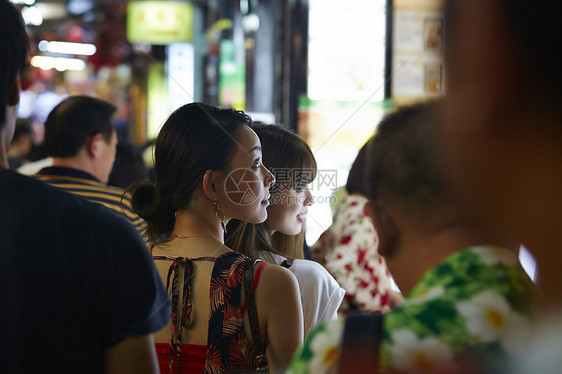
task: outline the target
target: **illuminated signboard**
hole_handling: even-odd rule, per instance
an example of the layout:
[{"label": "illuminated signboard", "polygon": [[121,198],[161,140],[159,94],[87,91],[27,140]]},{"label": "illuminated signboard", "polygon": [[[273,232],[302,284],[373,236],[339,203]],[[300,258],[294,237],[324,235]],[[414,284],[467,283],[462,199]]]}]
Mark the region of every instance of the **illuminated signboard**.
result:
[{"label": "illuminated signboard", "polygon": [[189,42],[192,40],[193,26],[193,4],[182,2],[146,1],[132,1],[128,3],[127,12],[127,38],[129,42],[136,43],[165,44],[180,42]]}]

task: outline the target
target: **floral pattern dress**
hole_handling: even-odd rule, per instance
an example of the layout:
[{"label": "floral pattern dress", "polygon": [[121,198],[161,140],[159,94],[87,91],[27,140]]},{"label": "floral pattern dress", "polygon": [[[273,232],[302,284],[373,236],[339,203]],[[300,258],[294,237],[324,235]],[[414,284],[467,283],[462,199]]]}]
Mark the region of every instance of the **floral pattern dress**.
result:
[{"label": "floral pattern dress", "polygon": [[348,195],[343,197],[337,208],[332,225],[323,233],[315,244],[311,247],[312,259],[322,264],[334,277],[342,288],[346,289],[346,296],[339,310],[340,314],[351,310],[385,311],[392,307],[392,301],[388,292],[391,288],[391,278],[384,259],[377,253],[378,237],[371,220],[364,212],[364,205],[368,202],[365,197],[357,195]]},{"label": "floral pattern dress", "polygon": [[[487,246],[469,248],[454,254],[427,272],[407,296],[403,305],[384,314],[380,360],[383,369],[391,369],[395,372],[414,373],[438,373],[467,372],[467,363],[477,363],[486,367],[494,367],[501,364],[505,358],[517,355],[523,351],[529,335],[534,286],[521,267],[515,254],[506,248]],[[293,374],[335,372],[338,365],[345,320],[341,319],[319,325],[306,339],[302,347],[296,352],[288,372]]]},{"label": "floral pattern dress", "polygon": [[[234,373],[251,372],[256,366],[254,348],[246,336],[243,324],[243,316],[247,307],[242,301],[242,291],[245,269],[254,265],[253,261],[247,257],[237,252],[228,252],[218,257],[202,257],[196,258],[153,256],[154,260],[171,261],[166,284],[171,296],[171,318],[172,338],[169,347],[169,351],[162,354],[169,363],[169,367],[161,365],[161,372],[185,373],[190,372],[189,366],[198,366],[193,362],[189,362],[189,356],[183,357],[183,351],[200,347],[195,345],[182,344],[182,327],[189,327],[192,317],[191,283],[195,271],[194,262],[201,261],[207,261],[214,262],[210,283],[209,294],[210,312],[208,330],[208,340],[205,357],[195,359],[204,360],[205,374]],[[179,293],[183,294],[183,303],[179,306]],[[184,277],[180,279],[180,268],[184,268]],[[158,357],[161,362],[163,357]]]}]

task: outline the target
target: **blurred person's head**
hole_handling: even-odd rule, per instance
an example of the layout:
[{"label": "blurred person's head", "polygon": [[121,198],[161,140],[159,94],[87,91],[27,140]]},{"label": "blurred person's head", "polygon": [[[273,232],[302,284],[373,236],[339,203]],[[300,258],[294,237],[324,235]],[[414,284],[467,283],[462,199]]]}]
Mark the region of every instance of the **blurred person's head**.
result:
[{"label": "blurred person's head", "polygon": [[19,83],[19,77],[25,66],[28,48],[28,40],[23,21],[20,14],[8,0],[0,0],[0,49],[2,56],[0,62],[0,168],[8,168],[7,151],[10,145],[15,125],[17,106],[19,99],[20,84]]},{"label": "blurred person's head", "polygon": [[[177,212],[184,210],[213,209],[213,204],[220,207],[220,215],[217,207],[217,218],[226,224],[231,219],[237,219],[255,223],[263,222],[267,216],[267,198],[273,177],[262,164],[262,151],[259,139],[250,126],[252,121],[245,113],[231,109],[224,109],[200,103],[192,103],[181,107],[171,114],[163,126],[155,142],[154,155],[155,182],[147,181],[141,182],[131,187],[133,208],[147,223],[147,231],[150,242],[158,243],[168,240],[174,227]],[[245,199],[245,193],[251,194],[253,198],[249,200]]]},{"label": "blurred person's head", "polygon": [[367,146],[366,144],[361,147],[350,169],[345,187],[347,193],[352,194],[356,194],[365,195],[365,174],[366,160]]},{"label": "blurred person's head", "polygon": [[117,136],[112,119],[116,107],[109,102],[86,96],[74,96],[64,100],[51,111],[45,123],[45,145],[48,156],[54,157],[53,166],[70,166],[88,172],[104,183],[107,183],[115,158],[117,141]]},{"label": "blurred person's head", "polygon": [[252,258],[258,258],[258,251],[268,251],[280,254],[291,259],[303,258],[304,232],[303,228],[306,221],[309,206],[314,202],[308,186],[315,178],[317,173],[317,165],[313,154],[307,143],[299,136],[280,125],[270,125],[255,123],[252,127],[261,140],[263,151],[263,161],[265,165],[275,175],[275,183],[270,190],[271,194],[267,220],[261,224],[255,225],[244,223],[238,225],[233,222],[233,233],[229,239],[232,248],[242,252]]},{"label": "blurred person's head", "polygon": [[[444,143],[449,153],[446,157],[461,189],[482,218],[491,226],[521,240],[537,257],[539,264],[539,285],[551,273],[553,287],[556,282],[558,261],[551,261],[558,254],[562,241],[558,226],[562,219],[562,112],[562,71],[558,62],[562,54],[562,26],[558,16],[559,4],[554,2],[534,2],[518,0],[484,1],[456,0],[447,2],[446,70],[448,83]],[[557,286],[550,291],[560,292]]]},{"label": "blurred person's head", "polygon": [[141,149],[133,144],[121,141],[117,144],[115,161],[107,183],[109,185],[120,187],[125,189],[134,183],[148,178],[148,171],[144,163]]},{"label": "blurred person's head", "polygon": [[441,161],[436,155],[434,128],[438,120],[437,102],[429,102],[401,108],[383,118],[377,128],[376,134],[365,145],[367,168],[365,184],[366,194],[370,201],[381,204],[401,217],[406,217],[413,221],[423,221],[429,226],[440,227],[458,219],[457,199],[454,192],[447,184]]},{"label": "blurred person's head", "polygon": [[369,200],[365,208],[366,213],[371,217],[379,237],[379,253],[385,257],[390,270],[402,291],[406,293],[413,287],[425,272],[453,253],[473,245],[494,244],[498,245],[513,244],[483,226],[463,200],[451,180],[444,162],[439,142],[440,102],[428,102],[398,109],[384,118],[379,125],[375,134],[367,144],[366,195]]}]

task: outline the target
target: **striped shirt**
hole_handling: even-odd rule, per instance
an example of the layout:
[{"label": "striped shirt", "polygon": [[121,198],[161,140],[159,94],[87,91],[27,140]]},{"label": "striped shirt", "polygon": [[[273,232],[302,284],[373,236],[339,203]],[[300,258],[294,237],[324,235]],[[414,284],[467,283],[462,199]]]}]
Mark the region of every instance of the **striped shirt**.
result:
[{"label": "striped shirt", "polygon": [[90,174],[84,171],[72,168],[62,167],[47,167],[42,169],[34,177],[66,191],[83,197],[91,201],[102,205],[124,216],[137,230],[144,238],[145,222],[132,210],[130,199],[128,195],[124,195],[124,190],[118,187],[110,186],[104,184]]}]

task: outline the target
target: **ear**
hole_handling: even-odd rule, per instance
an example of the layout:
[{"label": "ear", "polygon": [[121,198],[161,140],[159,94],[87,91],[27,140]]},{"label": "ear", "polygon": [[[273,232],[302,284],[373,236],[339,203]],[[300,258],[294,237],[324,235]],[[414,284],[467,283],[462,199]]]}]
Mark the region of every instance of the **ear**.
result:
[{"label": "ear", "polygon": [[218,201],[218,188],[219,178],[218,171],[208,170],[204,173],[202,185],[204,195],[208,198],[213,201]]},{"label": "ear", "polygon": [[88,155],[93,158],[97,158],[100,156],[103,149],[103,144],[100,143],[103,142],[105,143],[105,138],[104,140],[102,133],[99,133],[90,137],[89,137],[86,143],[86,150]]},{"label": "ear", "polygon": [[399,233],[395,221],[389,211],[382,204],[370,201],[364,205],[364,213],[369,217],[370,217],[377,232],[379,240],[378,250],[379,254],[385,257],[392,257],[398,244]]},{"label": "ear", "polygon": [[20,96],[19,98],[20,92],[20,79],[18,75],[8,97],[8,100],[6,104],[9,106],[14,106],[18,104],[19,102]]}]

